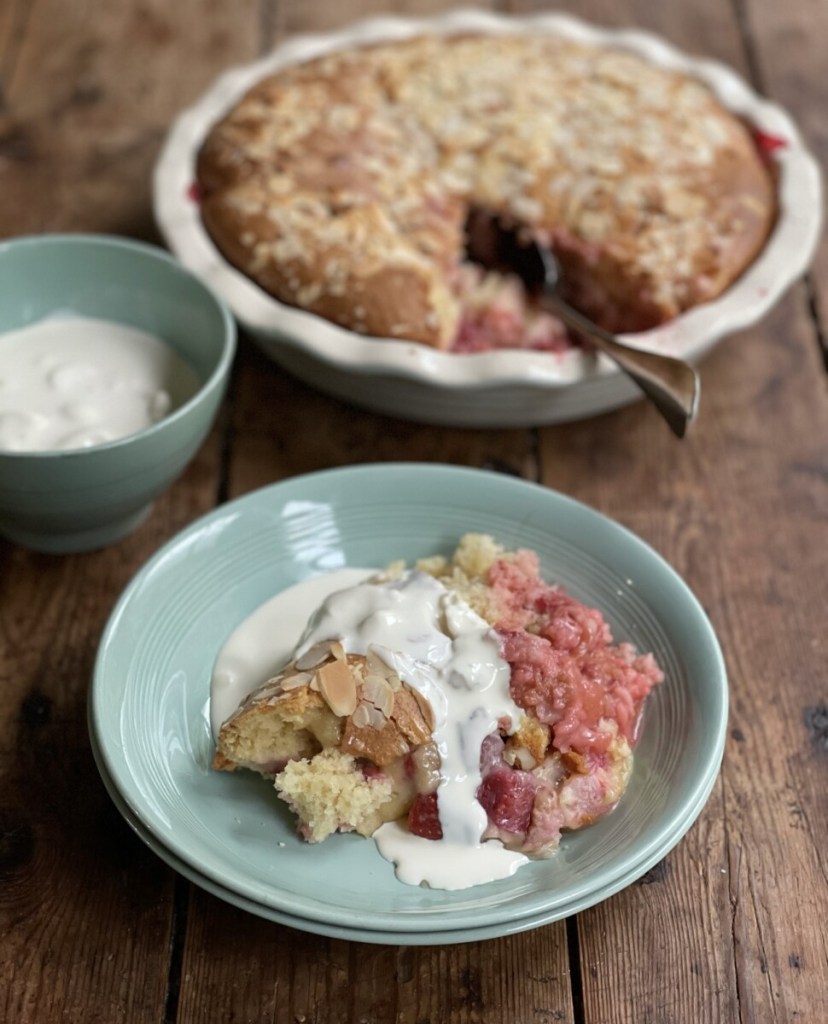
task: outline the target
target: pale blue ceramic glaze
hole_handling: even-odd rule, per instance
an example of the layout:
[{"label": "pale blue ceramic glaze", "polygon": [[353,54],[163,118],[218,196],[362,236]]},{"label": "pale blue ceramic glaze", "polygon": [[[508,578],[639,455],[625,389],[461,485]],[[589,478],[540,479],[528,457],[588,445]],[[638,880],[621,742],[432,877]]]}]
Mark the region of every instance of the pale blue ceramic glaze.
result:
[{"label": "pale blue ceramic glaze", "polygon": [[[313,931],[375,941],[451,942],[521,930],[571,914],[604,898],[641,875],[678,842],[700,812],[715,781],[723,750],[727,712],[727,683],[721,651],[707,617],[687,586],[656,552],[618,524],[557,492],[500,475],[445,466],[391,464],[353,467],[291,479],[224,505],[180,534],[147,564],[122,595],[101,641],[90,698],[91,729],[104,776],[143,837],[164,859],[216,894],[264,916]],[[381,566],[394,559],[451,552],[459,536],[469,530],[489,533],[508,546],[527,546],[539,552],[544,576],[604,612],[616,638],[654,652],[668,677],[649,699],[631,785],[615,812],[592,827],[566,837],[555,857],[520,868],[514,878],[459,892],[432,891],[400,884],[371,841],[347,834],[313,846],[299,841],[290,815],[266,783],[249,773],[221,774],[210,770],[209,686],[213,661],[226,636],[256,607],[277,592],[311,576],[345,566]]]},{"label": "pale blue ceramic glaze", "polygon": [[235,324],[224,304],[209,289],[162,250],[148,245],[110,236],[46,235],[9,240],[0,244],[0,332],[21,328],[56,313],[71,313],[113,320],[139,328],[161,338],[194,367],[203,384],[195,396],[156,425],[129,437],[92,448],[55,452],[0,452],[0,535],[37,550],[56,553],[88,550],[113,542],[137,527],[155,499],[180,475],[207,435],[223,397],[235,349]]}]

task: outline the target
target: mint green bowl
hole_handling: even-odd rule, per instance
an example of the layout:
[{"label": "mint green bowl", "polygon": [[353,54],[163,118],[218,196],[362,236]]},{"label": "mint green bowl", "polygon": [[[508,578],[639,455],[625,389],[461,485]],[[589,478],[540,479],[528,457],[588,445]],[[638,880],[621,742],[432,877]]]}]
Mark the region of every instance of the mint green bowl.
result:
[{"label": "mint green bowl", "polygon": [[121,322],[160,337],[193,367],[202,383],[194,396],[159,423],[122,439],[88,448],[45,452],[0,452],[0,535],[34,550],[52,553],[70,553],[100,548],[127,535],[141,523],[157,497],[176,480],[202,444],[217,414],[227,383],[235,349],[235,324],[225,305],[209,289],[160,248],[116,237],[87,235],[48,235],[17,238],[0,243],[0,332],[19,329],[55,313],[66,312]]}]

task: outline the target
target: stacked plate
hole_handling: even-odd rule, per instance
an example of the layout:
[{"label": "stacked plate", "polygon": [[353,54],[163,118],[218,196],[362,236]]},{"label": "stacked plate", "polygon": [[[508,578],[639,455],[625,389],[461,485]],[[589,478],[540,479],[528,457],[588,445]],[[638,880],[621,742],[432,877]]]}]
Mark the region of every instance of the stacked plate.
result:
[{"label": "stacked plate", "polygon": [[[568,916],[610,896],[643,874],[678,842],[700,812],[715,780],[723,751],[727,711],[727,684],[721,651],[706,616],[687,586],[653,550],[612,520],[560,494],[512,478],[454,467],[392,464],[335,470],[291,479],[229,503],[190,526],[155,555],[130,584],[114,610],[101,642],[90,695],[90,735],[101,776],[123,817],[158,856],[197,885],[250,912],[309,932],[376,943],[411,944],[456,943],[520,932]],[[248,773],[224,774],[210,770],[213,747],[210,719],[210,680],[214,660],[225,639],[261,604],[294,584],[344,567],[371,567],[453,549],[459,536],[468,531],[490,533],[508,547],[531,547],[539,553],[544,576],[604,612],[616,638],[653,652],[667,675],[648,701],[631,784],[616,810],[592,827],[565,837],[555,857],[524,866],[510,879],[452,893],[402,885],[370,840],[340,834],[316,846],[299,840],[289,813],[264,781]]]}]

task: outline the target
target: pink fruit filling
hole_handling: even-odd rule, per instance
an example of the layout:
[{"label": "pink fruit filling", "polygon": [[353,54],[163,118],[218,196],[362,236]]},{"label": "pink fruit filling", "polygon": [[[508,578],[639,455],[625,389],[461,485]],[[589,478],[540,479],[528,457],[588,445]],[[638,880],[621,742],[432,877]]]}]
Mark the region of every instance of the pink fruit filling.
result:
[{"label": "pink fruit filling", "polygon": [[527,295],[525,288],[517,276],[484,269],[476,264],[463,264],[460,269],[458,291],[460,295],[463,311],[452,351],[459,353],[472,353],[499,349],[518,348],[560,353],[569,350],[575,344],[561,321],[556,317],[539,309]]},{"label": "pink fruit filling", "polygon": [[[513,700],[549,731],[544,760],[529,767],[509,755],[510,738],[495,734],[485,740],[481,750],[481,783],[476,796],[486,811],[489,825],[483,838],[499,838],[506,846],[542,856],[557,847],[562,829],[576,829],[589,824],[613,809],[628,783],[644,700],[664,676],[651,654],[639,655],[630,643],[614,643],[609,627],[600,612],[584,605],[562,590],[541,580],[535,553],[521,550],[515,559],[496,561],[488,573],[490,604],[494,610],[504,658],[511,667],[510,689]],[[429,839],[442,837],[436,793],[418,797],[409,816],[410,830]]]}]

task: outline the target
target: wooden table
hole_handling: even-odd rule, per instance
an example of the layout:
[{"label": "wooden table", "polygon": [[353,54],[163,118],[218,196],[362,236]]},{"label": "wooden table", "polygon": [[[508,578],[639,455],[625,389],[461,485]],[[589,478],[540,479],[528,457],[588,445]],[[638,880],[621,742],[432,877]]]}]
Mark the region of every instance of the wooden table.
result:
[{"label": "wooden table", "polygon": [[[578,424],[527,430],[436,429],[374,416],[321,396],[279,371],[243,338],[225,411],[195,461],[135,534],[105,551],[74,557],[43,557],[0,541],[0,1019],[10,1022],[285,1021],[294,1024],[421,1022],[700,1024],[828,1021],[828,640],[828,448],[824,339],[828,306],[828,246],[822,243],[811,276],[796,285],[758,326],[726,340],[704,362],[702,416],[688,439],[678,443],[643,403]],[[395,948],[330,940],[281,927],[229,906],[176,876],[134,836],[115,811],[95,771],[87,736],[86,698],[96,647],[107,616],[124,585],[162,542],[224,500],[300,472],[337,465],[391,459],[451,462],[514,473],[585,500],[639,533],[674,565],[700,597],[720,636],[731,679],[731,719],[723,769],[704,812],[684,840],[638,883],[576,917],[514,937],[446,947]],[[336,26],[379,9],[432,13],[445,5],[436,0],[375,4],[365,0],[178,0],[122,0],[5,0],[0,9],[0,236],[47,231],[105,231],[158,241],[150,213],[150,171],[170,120],[224,68],[255,58],[288,32]],[[815,152],[828,156],[827,5],[819,0],[712,0],[659,4],[636,0],[572,0],[561,7],[604,24],[649,27],[690,51],[725,60],[793,113]],[[521,11],[534,5],[518,1],[491,6]]]}]

